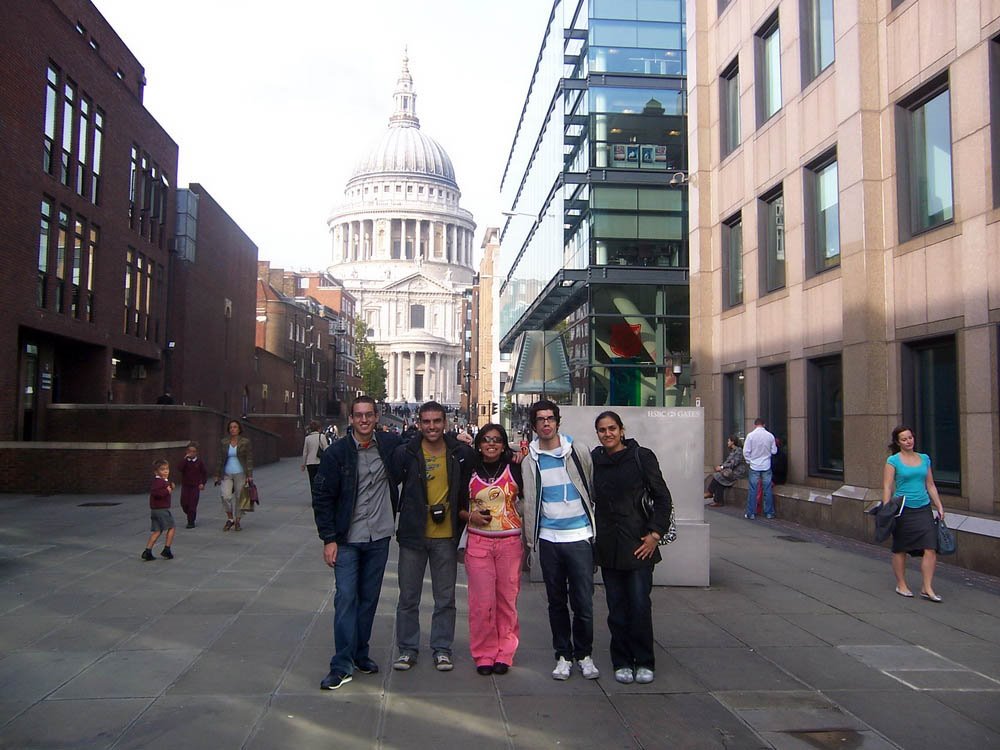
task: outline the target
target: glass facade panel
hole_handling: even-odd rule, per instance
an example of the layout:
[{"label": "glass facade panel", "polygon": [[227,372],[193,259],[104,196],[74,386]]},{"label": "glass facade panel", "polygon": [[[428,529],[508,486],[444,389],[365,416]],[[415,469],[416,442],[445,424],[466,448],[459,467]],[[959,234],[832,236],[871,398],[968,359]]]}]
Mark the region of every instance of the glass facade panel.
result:
[{"label": "glass facade panel", "polygon": [[763,212],[759,245],[762,265],[762,294],[772,292],[785,286],[785,252],[783,195],[779,193],[762,201]]},{"label": "glass facade panel", "polygon": [[725,307],[733,307],[743,303],[743,263],[742,222],[739,216],[722,225],[722,233],[723,255],[722,261],[724,302]]},{"label": "glass facade panel", "polygon": [[804,82],[806,85],[834,62],[834,0],[805,0],[803,11],[803,31],[802,29]]},{"label": "glass facade panel", "polygon": [[907,373],[904,379],[904,421],[912,426],[915,432],[917,451],[930,455],[935,481],[941,487],[960,490],[961,470],[961,438],[959,417],[957,348],[954,336],[930,341],[923,341],[906,346],[904,350],[904,367]]},{"label": "glass facade panel", "polygon": [[837,162],[835,161],[812,172],[813,190],[811,191],[813,200],[812,213],[813,230],[810,234],[813,242],[815,273],[839,265],[840,259],[838,174]]},{"label": "glass facade panel", "polygon": [[911,220],[912,230],[915,234],[952,221],[954,217],[950,117],[950,96],[947,88],[911,112],[910,164]]},{"label": "glass facade panel", "polygon": [[844,462],[844,424],[841,356],[837,356],[808,361],[809,439],[810,473],[838,477],[843,476]]},{"label": "glass facade panel", "polygon": [[745,382],[744,373],[741,371],[723,374],[723,433],[727,436],[734,434],[744,438],[746,433],[745,429],[746,421]]},{"label": "glass facade panel", "polygon": [[722,156],[727,155],[737,148],[741,142],[739,100],[739,68],[734,63],[720,79],[720,125]]},{"label": "glass facade panel", "polygon": [[761,117],[760,122],[764,122],[780,110],[782,106],[781,79],[781,60],[780,31],[776,21],[761,34],[760,41],[758,80],[759,89],[758,94]]}]

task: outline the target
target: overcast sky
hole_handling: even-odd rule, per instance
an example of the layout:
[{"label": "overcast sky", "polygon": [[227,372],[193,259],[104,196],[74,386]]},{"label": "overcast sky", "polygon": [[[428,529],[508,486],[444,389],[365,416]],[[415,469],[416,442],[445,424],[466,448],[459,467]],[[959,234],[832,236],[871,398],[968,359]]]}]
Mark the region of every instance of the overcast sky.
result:
[{"label": "overcast sky", "polygon": [[323,268],[330,263],[330,243],[326,220],[332,208],[343,200],[343,188],[355,164],[384,133],[393,106],[392,95],[407,46],[422,129],[442,145],[454,163],[464,208],[474,212],[477,250],[485,227],[500,223],[499,184],[552,4],[549,0],[423,0],[95,0],[96,5],[146,70],[145,106],[180,146],[178,186],[200,182],[260,248],[260,258],[286,268]]}]

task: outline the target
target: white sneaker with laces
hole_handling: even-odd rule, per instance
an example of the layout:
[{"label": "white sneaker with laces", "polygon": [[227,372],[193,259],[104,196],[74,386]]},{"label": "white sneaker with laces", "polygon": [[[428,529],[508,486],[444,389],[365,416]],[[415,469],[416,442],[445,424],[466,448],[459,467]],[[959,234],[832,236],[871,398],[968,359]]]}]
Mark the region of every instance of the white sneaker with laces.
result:
[{"label": "white sneaker with laces", "polygon": [[646,684],[651,683],[654,679],[654,671],[647,667],[638,667],[635,672],[635,683]]},{"label": "white sneaker with laces", "polygon": [[590,656],[586,656],[578,661],[582,674],[585,679],[597,679],[601,674]]},{"label": "white sneaker with laces", "polygon": [[631,684],[634,680],[633,670],[629,667],[623,667],[615,671],[614,676],[616,681],[623,684]]},{"label": "white sneaker with laces", "polygon": [[564,681],[570,678],[572,663],[563,657],[559,657],[552,672],[553,679]]}]

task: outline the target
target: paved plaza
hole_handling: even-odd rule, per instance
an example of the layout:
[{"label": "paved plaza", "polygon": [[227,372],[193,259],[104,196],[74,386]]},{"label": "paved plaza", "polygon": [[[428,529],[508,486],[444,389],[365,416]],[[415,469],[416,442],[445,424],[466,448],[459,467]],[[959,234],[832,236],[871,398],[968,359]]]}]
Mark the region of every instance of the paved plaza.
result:
[{"label": "paved plaza", "polygon": [[[1000,580],[942,565],[935,586],[943,604],[896,596],[886,551],[777,521],[747,522],[733,508],[710,512],[712,586],[704,589],[658,589],[653,593],[658,670],[653,684],[620,686],[612,679],[603,588],[595,590],[596,659],[602,678],[556,682],[549,675],[553,663],[543,587],[526,581],[520,598],[521,644],[514,667],[504,676],[479,677],[469,656],[464,571],[460,569],[455,672],[434,672],[426,645],[431,600],[429,580],[424,590],[424,647],[419,664],[406,674],[391,670],[396,583],[395,542],[375,627],[372,654],[383,669],[332,692],[318,690],[332,651],[332,572],[324,566],[309,504],[307,478],[293,458],[255,472],[263,503],[238,533],[223,533],[221,508],[214,488],[204,492],[197,529],[178,528],[173,560],[139,561],[148,531],[147,496],[0,496],[0,748],[154,748],[184,750],[243,748],[600,748],[977,748],[1000,747]],[[910,585],[919,588],[918,570],[911,566]]]}]

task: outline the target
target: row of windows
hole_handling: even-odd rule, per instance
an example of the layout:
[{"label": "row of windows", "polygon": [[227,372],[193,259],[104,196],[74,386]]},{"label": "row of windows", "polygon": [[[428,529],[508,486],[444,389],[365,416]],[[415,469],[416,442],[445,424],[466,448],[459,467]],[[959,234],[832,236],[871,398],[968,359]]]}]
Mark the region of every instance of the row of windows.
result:
[{"label": "row of windows", "polygon": [[130,155],[129,210],[129,219],[130,227],[137,230],[141,236],[162,248],[167,231],[166,224],[167,203],[170,187],[169,178],[152,157],[137,145],[132,145]]},{"label": "row of windows", "polygon": [[[952,221],[954,217],[949,79],[947,71],[897,102],[895,115],[897,152],[896,157],[899,197],[899,233],[901,242]],[[782,109],[779,18],[775,13],[755,35],[757,127]],[[804,86],[833,63],[833,0],[807,0],[802,17],[802,60]],[[738,148],[741,142],[738,59],[734,59],[720,74],[720,144],[723,158]],[[830,198],[813,195],[813,202],[829,202]],[[768,285],[767,291],[782,287],[782,283]],[[827,186],[818,184],[814,189],[821,192]],[[835,171],[827,179],[835,182]]]},{"label": "row of windows", "polygon": [[[754,51],[757,124],[758,128],[782,109],[781,43],[779,17],[776,12],[761,25],[754,37]],[[834,62],[834,0],[804,0],[800,21],[802,84],[804,88]],[[721,144],[723,158],[731,152],[742,142],[739,114],[739,63],[736,57],[720,74]]]},{"label": "row of windows", "polygon": [[130,247],[126,253],[124,273],[124,310],[123,333],[145,340],[159,342],[161,301],[163,297],[164,271],[163,266]]},{"label": "row of windows", "polygon": [[[804,241],[807,277],[840,265],[839,204],[838,173],[835,149],[803,168]],[[786,266],[784,185],[780,184],[758,198],[758,247],[760,296],[785,287]],[[723,306],[728,309],[744,302],[744,287],[742,211],[722,222],[722,237]]]},{"label": "row of windows", "polygon": [[[905,343],[901,350],[901,398],[903,423],[913,426],[920,451],[932,457],[936,482],[944,490],[961,491],[961,453],[958,392],[957,346],[954,335]],[[806,360],[807,451],[807,475],[840,479],[844,477],[844,428],[842,356],[838,354]],[[760,413],[771,432],[787,447],[788,443],[788,389],[786,364],[759,369]],[[744,434],[748,419],[757,416],[746,414],[745,374],[741,371],[723,375],[723,422],[726,436]]]},{"label": "row of windows", "polygon": [[38,307],[90,322],[94,320],[94,270],[100,232],[99,228],[80,215],[73,216],[67,207],[59,207],[57,212],[53,199],[46,197],[41,200],[37,266],[36,303]]},{"label": "row of windows", "polygon": [[104,126],[104,113],[72,80],[62,74],[58,67],[50,63],[47,69],[43,134],[43,170],[58,179],[61,183],[92,203],[98,204],[100,192]]},{"label": "row of windows", "polygon": [[[428,187],[426,192],[429,197],[450,201],[458,196],[451,191],[447,191],[441,188]],[[348,194],[349,197],[360,198],[364,195],[368,195],[370,190],[374,195],[380,192],[380,185],[373,185],[351,190]],[[409,196],[415,192],[419,195],[425,194],[425,189],[423,185],[417,185],[416,192],[413,184],[405,184],[405,191]],[[385,194],[391,194],[393,186],[387,183],[381,186],[381,192]],[[403,194],[404,183],[396,183],[393,191],[397,194]]]}]

